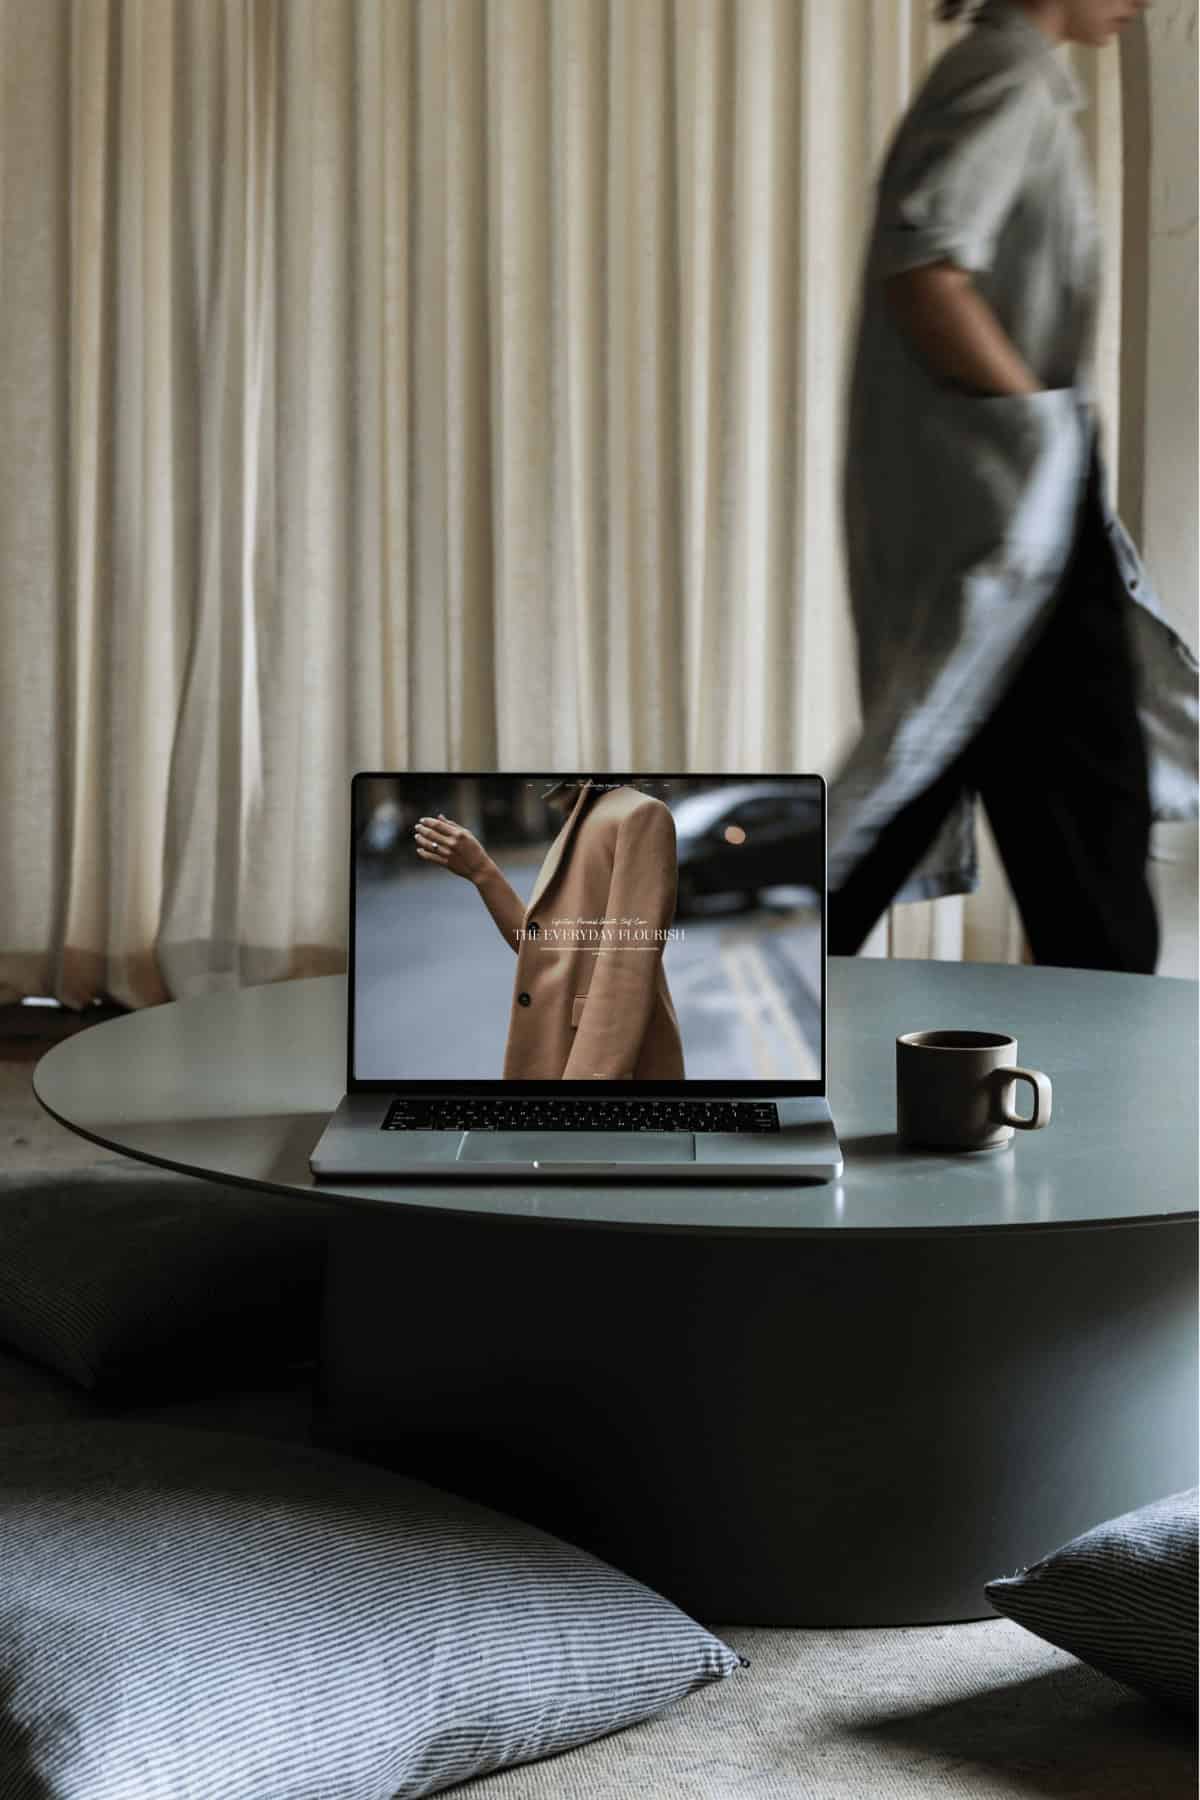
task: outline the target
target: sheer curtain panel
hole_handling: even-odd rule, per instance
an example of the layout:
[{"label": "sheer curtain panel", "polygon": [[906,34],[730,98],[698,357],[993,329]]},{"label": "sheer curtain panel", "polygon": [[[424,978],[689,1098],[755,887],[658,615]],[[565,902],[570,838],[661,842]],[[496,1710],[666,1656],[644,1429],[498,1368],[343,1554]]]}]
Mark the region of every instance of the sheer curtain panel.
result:
[{"label": "sheer curtain panel", "polygon": [[[101,992],[131,1005],[343,965],[347,777],[357,766],[830,768],[856,727],[853,646],[842,583],[837,489],[843,369],[873,172],[899,109],[945,35],[919,0],[0,0],[0,710],[0,994],[53,993],[76,1005]],[[977,953],[1013,954],[1011,911],[1001,902],[902,909],[901,948],[945,954]]]}]

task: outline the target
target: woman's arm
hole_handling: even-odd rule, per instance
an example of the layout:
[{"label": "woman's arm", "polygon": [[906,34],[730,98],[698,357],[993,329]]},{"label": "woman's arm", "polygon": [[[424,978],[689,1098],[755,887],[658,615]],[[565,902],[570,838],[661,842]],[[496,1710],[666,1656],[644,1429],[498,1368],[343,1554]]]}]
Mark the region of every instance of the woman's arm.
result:
[{"label": "woman's arm", "polygon": [[520,933],[524,926],[525,904],[507,881],[498,867],[489,857],[484,871],[475,878],[475,884],[496,925],[516,954],[520,945]]},{"label": "woman's arm", "polygon": [[502,935],[515,953],[519,949],[521,931],[524,925],[525,905],[478,840],[465,828],[440,813],[436,818],[422,817],[414,829],[418,856],[468,880],[475,886]]},{"label": "woman's arm", "polygon": [[888,304],[903,334],[937,378],[977,395],[1030,394],[1042,388],[966,271],[947,261],[909,269],[887,278],[884,285]]}]

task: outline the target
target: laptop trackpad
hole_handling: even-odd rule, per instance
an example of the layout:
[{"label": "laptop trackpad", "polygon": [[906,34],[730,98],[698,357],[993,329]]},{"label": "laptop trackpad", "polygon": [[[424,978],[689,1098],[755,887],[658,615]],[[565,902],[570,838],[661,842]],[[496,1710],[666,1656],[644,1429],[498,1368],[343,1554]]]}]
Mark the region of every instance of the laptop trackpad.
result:
[{"label": "laptop trackpad", "polygon": [[489,1163],[625,1163],[690,1163],[696,1159],[692,1132],[557,1132],[541,1131],[517,1132],[496,1130],[467,1132],[459,1152],[457,1161]]}]

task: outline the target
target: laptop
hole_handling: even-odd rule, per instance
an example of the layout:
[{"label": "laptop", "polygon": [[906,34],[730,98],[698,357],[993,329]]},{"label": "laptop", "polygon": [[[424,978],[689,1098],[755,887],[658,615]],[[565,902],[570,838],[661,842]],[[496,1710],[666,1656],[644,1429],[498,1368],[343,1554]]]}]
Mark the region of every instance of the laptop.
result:
[{"label": "laptop", "polygon": [[354,776],[351,797],[347,1091],[309,1159],[317,1180],[522,1180],[831,1181],[844,1165],[826,1094],[826,785],[815,775],[370,773]]}]

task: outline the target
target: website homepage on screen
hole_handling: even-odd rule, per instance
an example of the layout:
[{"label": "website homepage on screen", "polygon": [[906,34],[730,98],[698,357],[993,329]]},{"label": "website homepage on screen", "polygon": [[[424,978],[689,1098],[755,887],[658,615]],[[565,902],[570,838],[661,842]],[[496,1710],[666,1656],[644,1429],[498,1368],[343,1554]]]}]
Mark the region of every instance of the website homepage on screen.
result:
[{"label": "website homepage on screen", "polygon": [[824,875],[823,791],[816,777],[458,776],[360,776],[354,784],[354,940],[353,1076],[356,1081],[718,1082],[818,1080],[822,1066],[822,894]]}]

